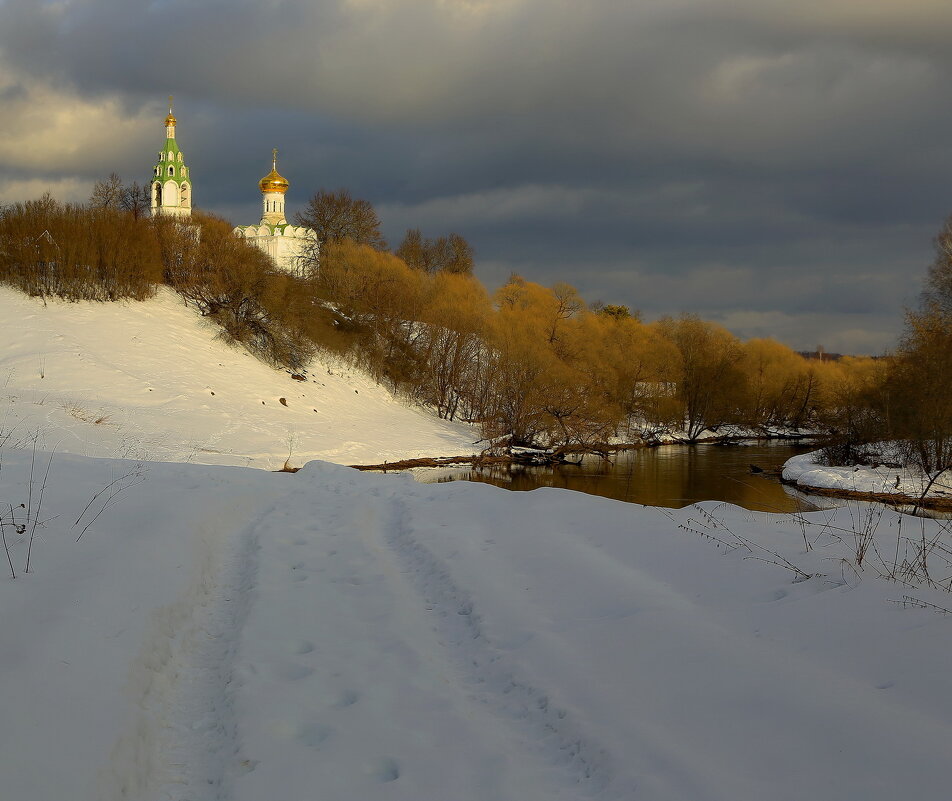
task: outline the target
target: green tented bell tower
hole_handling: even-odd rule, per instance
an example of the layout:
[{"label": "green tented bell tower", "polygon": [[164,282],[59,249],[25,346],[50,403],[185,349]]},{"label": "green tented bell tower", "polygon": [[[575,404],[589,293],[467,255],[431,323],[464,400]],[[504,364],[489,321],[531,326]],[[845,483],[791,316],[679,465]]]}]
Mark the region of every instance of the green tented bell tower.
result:
[{"label": "green tented bell tower", "polygon": [[176,143],[176,119],[172,112],[172,96],[169,100],[169,113],[165,119],[166,137],[164,148],[158,155],[158,161],[154,168],[151,183],[151,215],[190,216],[192,200],[192,186],[189,170],[185,163],[183,154]]}]

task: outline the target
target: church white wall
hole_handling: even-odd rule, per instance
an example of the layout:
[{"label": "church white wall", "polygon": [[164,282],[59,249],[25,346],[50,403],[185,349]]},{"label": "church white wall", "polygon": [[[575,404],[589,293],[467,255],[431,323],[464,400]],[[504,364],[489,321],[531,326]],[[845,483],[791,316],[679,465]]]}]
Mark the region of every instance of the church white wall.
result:
[{"label": "church white wall", "polygon": [[177,207],[180,205],[179,200],[179,188],[177,183],[173,180],[169,180],[165,182],[163,190],[163,207]]},{"label": "church white wall", "polygon": [[170,180],[161,185],[161,203],[157,205],[157,201],[154,183],[150,189],[151,199],[151,215],[189,216],[191,211],[191,187],[189,186],[186,203],[182,203],[180,186],[174,181]]},{"label": "church white wall", "polygon": [[267,192],[262,195],[262,221],[274,224],[282,224],[286,222],[284,211],[284,197],[283,193],[277,192]]},{"label": "church white wall", "polygon": [[293,274],[301,274],[303,270],[303,258],[313,248],[315,241],[313,233],[310,229],[294,226],[289,226],[283,230],[277,228],[273,234],[267,225],[256,226],[252,225],[233,229],[235,234],[249,240],[269,256],[278,268]]}]

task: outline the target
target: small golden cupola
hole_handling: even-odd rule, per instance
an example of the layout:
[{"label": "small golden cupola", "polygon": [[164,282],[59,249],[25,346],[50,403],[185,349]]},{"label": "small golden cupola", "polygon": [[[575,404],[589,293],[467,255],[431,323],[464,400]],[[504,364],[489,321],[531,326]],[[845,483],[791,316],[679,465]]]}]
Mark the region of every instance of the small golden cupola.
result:
[{"label": "small golden cupola", "polygon": [[175,128],[177,121],[172,110],[173,98],[170,94],[169,99],[169,112],[165,120],[166,131],[168,139],[175,139]]},{"label": "small golden cupola", "polygon": [[260,225],[278,226],[287,224],[284,211],[285,200],[284,196],[289,187],[289,182],[277,172],[276,165],[277,149],[273,149],[272,154],[272,171],[258,182],[262,195],[262,204],[263,212]]},{"label": "small golden cupola", "polygon": [[277,192],[282,194],[286,193],[289,187],[289,183],[286,178],[280,175],[276,168],[276,164],[277,148],[273,149],[273,156],[272,169],[269,174],[262,178],[259,183],[259,187],[263,193]]}]

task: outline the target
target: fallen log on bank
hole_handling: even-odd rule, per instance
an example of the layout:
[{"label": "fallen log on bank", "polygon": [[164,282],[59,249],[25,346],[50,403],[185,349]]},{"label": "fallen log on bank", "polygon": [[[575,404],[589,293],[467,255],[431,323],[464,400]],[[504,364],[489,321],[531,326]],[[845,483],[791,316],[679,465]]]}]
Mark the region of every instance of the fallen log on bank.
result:
[{"label": "fallen log on bank", "polygon": [[[476,467],[491,465],[507,465],[512,464],[528,466],[572,465],[580,466],[581,458],[587,455],[596,455],[604,459],[609,459],[611,453],[642,448],[644,444],[630,444],[626,445],[607,445],[596,448],[585,448],[576,446],[562,447],[551,451],[539,449],[516,449],[511,451],[499,449],[488,449],[479,454],[461,456],[439,457],[423,457],[370,465],[349,465],[353,468],[362,471],[390,471],[403,470],[421,467],[438,467],[470,465]],[[578,456],[578,461],[569,461],[568,456]]]},{"label": "fallen log on bank", "polygon": [[468,456],[436,457],[424,457],[370,465],[349,465],[354,469],[365,471],[380,471],[403,470],[421,467],[434,467],[504,463],[510,460],[505,457],[485,457],[476,455]]},{"label": "fallen log on bank", "polygon": [[868,492],[846,489],[818,487],[798,484],[794,481],[781,479],[781,483],[793,487],[804,494],[843,499],[880,503],[893,507],[900,511],[907,507],[930,510],[940,512],[952,512],[952,498],[931,496],[926,497],[909,495],[900,493],[888,493]]}]

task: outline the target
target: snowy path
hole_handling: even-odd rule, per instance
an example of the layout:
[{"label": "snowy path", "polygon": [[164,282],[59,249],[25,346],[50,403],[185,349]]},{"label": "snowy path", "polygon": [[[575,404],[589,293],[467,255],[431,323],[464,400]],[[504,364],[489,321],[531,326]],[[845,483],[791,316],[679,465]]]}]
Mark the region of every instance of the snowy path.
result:
[{"label": "snowy path", "polygon": [[250,602],[255,577],[258,521],[273,513],[273,507],[261,513],[254,510],[247,496],[198,524],[200,549],[192,568],[192,577],[175,602],[156,611],[145,639],[145,647],[133,668],[139,714],[130,731],[121,737],[113,751],[109,773],[115,785],[110,790],[117,798],[166,799],[173,801],[216,801],[229,798],[230,768],[237,752],[237,721],[232,710],[232,664]]},{"label": "snowy path", "polygon": [[256,799],[292,774],[296,787],[320,786],[322,799],[385,798],[438,798],[452,786],[454,799],[504,799],[515,785],[540,798],[590,798],[605,786],[608,770],[602,749],[587,742],[566,711],[555,706],[481,630],[478,610],[437,559],[414,539],[404,500],[367,485],[359,475],[352,483],[340,479],[327,498],[310,486],[284,499],[283,508],[259,528],[261,587],[251,611],[240,654],[238,703],[241,719],[255,722],[242,733],[243,757],[258,766],[236,782],[235,799]]},{"label": "snowy path", "polygon": [[419,594],[426,610],[435,612],[436,624],[432,629],[458,672],[457,681],[469,689],[471,699],[485,706],[508,721],[529,749],[550,764],[563,767],[561,772],[569,783],[576,785],[579,797],[593,795],[606,786],[610,777],[609,757],[601,745],[588,740],[566,710],[553,705],[545,691],[534,684],[484,631],[480,613],[469,594],[457,585],[446,565],[415,538],[412,522],[404,501],[394,498],[385,536],[399,562],[405,566],[412,585]]}]

